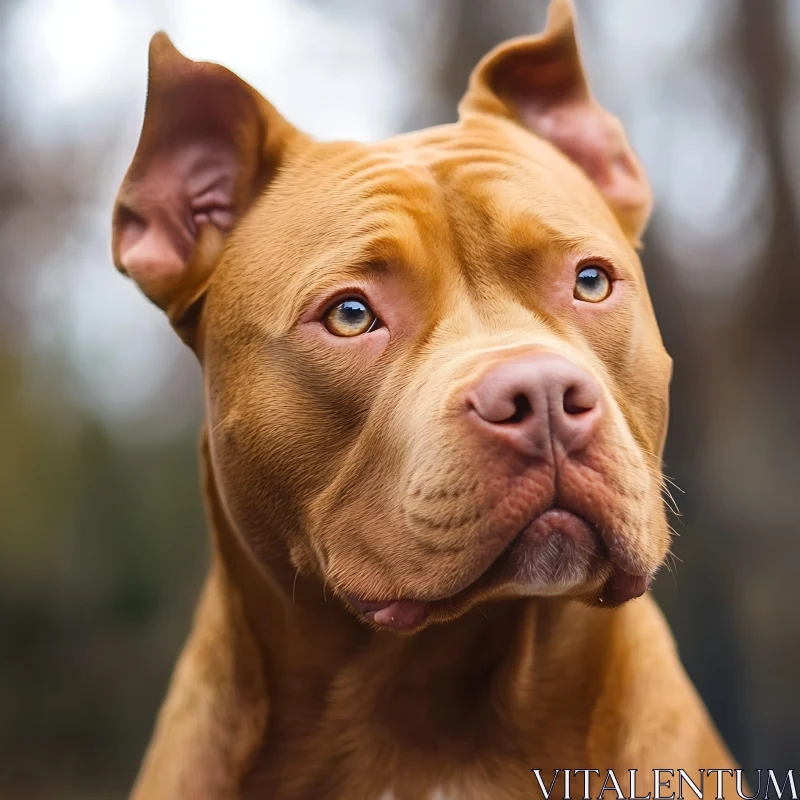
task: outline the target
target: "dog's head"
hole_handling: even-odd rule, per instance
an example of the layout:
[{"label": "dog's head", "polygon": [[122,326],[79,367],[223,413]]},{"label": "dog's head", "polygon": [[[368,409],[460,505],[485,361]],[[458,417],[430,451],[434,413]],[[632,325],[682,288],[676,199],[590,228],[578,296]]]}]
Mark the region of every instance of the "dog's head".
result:
[{"label": "dog's head", "polygon": [[114,261],[161,307],[204,364],[210,457],[225,512],[259,561],[283,579],[297,571],[317,578],[373,624],[407,630],[456,615],[488,596],[561,595],[613,606],[642,593],[667,553],[669,537],[661,495],[660,457],[666,432],[670,360],[663,348],[635,247],[650,210],[650,188],[618,122],[592,98],[582,70],[569,0],[553,0],[545,33],[500,45],[475,68],[457,122],[369,145],[315,142],[291,126],[256,91],[221,66],[184,59],[160,33],[151,44],[149,93],[141,141],[118,197],[114,218]]}]

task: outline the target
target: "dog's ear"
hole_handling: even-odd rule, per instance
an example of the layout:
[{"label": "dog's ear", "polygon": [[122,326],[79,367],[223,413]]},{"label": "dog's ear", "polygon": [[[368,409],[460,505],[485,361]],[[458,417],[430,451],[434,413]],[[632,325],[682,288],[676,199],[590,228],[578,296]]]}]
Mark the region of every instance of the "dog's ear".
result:
[{"label": "dog's ear", "polygon": [[650,214],[652,199],[650,189],[642,167],[632,150],[619,120],[598,104],[589,88],[582,64],[575,29],[575,14],[571,0],[551,0],[545,29],[540,35],[517,38],[501,44],[485,56],[473,71],[468,88],[459,108],[462,117],[475,113],[499,115],[512,119],[555,145],[589,176],[603,195],[629,238],[637,242]]},{"label": "dog's ear", "polygon": [[227,69],[214,63],[194,62],[180,54],[164,33],[157,33],[150,43],[148,88],[144,121],[138,147],[118,193],[113,215],[112,247],[115,266],[134,280],[148,297],[165,310],[183,338],[190,341],[192,335],[188,321],[202,296],[227,234],[276,169],[290,137],[299,135],[259,93]]}]

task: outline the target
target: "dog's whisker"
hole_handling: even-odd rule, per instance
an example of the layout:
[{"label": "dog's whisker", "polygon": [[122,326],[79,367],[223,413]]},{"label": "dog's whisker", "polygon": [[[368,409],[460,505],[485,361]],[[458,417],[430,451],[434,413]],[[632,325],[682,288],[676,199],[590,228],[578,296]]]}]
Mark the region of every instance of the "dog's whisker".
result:
[{"label": "dog's whisker", "polygon": [[680,516],[680,515],[673,502],[670,498],[665,495],[663,498],[663,501],[668,510],[675,516]]},{"label": "dog's whisker", "polygon": [[685,494],[685,492],[673,479],[668,476],[664,474],[663,476],[664,480],[668,483],[674,488],[679,491],[683,494]]},{"label": "dog's whisker", "polygon": [[666,485],[662,485],[662,491],[665,496],[665,500],[672,511],[679,518],[681,515],[678,505],[669,489]]},{"label": "dog's whisker", "polygon": [[676,531],[674,527],[672,525],[668,524],[667,525],[667,529],[671,536],[680,537],[680,533]]},{"label": "dog's whisker", "polygon": [[670,574],[673,580],[674,585],[677,591],[678,586],[677,581],[677,563],[676,565],[677,558],[672,552],[668,552],[666,558],[665,563]]}]

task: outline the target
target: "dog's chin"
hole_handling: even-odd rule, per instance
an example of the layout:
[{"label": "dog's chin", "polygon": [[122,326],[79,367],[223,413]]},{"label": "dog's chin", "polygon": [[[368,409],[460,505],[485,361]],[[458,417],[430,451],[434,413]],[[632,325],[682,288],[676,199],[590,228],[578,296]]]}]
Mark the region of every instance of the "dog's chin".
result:
[{"label": "dog's chin", "polygon": [[379,628],[410,632],[418,630],[430,623],[446,621],[459,616],[479,602],[490,599],[521,597],[564,597],[577,599],[601,607],[614,607],[642,595],[650,585],[649,574],[628,572],[609,558],[608,550],[596,527],[573,512],[551,507],[523,528],[480,576],[459,590],[446,596],[428,599],[410,597],[385,600],[378,600],[347,596],[346,600],[361,617]]},{"label": "dog's chin", "polygon": [[592,578],[599,580],[598,572],[602,572],[601,564],[604,554],[604,546],[595,528],[575,514],[561,509],[550,509],[535,519],[518,534],[498,561],[498,580],[516,594],[541,596],[567,594],[592,582]]}]

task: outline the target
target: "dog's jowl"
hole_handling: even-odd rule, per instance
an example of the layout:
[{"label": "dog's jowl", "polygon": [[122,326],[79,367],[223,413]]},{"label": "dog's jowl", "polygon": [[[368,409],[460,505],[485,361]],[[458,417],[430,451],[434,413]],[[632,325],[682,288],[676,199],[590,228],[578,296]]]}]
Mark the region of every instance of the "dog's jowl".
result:
[{"label": "dog's jowl", "polygon": [[624,785],[631,771],[735,769],[676,656],[671,636],[647,590],[668,552],[670,539],[661,492],[671,362],[662,345],[637,251],[652,202],[647,181],[618,121],[599,105],[588,88],[577,47],[571,3],[553,0],[544,33],[501,44],[476,66],[459,109],[459,122],[369,144],[315,141],[291,125],[251,87],[220,65],[186,60],[162,33],[152,39],[146,113],[139,146],[120,189],[113,217],[114,262],[162,309],[203,366],[207,418],[202,448],[204,492],[213,543],[212,562],[195,619],[134,790],[135,798],[269,798],[273,800],[417,800],[435,797],[513,800],[536,797],[563,770],[588,770],[589,789],[612,769]]}]

